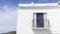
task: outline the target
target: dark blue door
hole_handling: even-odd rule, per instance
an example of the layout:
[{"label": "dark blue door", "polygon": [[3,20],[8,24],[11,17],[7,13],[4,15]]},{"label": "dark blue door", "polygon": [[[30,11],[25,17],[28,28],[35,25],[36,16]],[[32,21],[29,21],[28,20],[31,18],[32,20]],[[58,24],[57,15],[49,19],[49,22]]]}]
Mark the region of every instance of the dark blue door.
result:
[{"label": "dark blue door", "polygon": [[36,16],[37,14],[36,18],[37,16],[37,27],[44,27],[44,22],[43,13],[37,13]]}]

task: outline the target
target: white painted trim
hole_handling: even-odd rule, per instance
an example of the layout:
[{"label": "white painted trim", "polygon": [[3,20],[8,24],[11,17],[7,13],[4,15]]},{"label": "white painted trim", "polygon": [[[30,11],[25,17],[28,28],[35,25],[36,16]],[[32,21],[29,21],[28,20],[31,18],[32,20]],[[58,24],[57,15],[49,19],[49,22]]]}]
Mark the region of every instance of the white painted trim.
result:
[{"label": "white painted trim", "polygon": [[47,13],[44,13],[44,28],[48,28],[48,24]]},{"label": "white painted trim", "polygon": [[36,14],[34,12],[33,16],[34,14],[33,18],[34,22],[34,27],[36,28],[37,27],[36,22]]},{"label": "white painted trim", "polygon": [[37,3],[39,4],[20,4],[17,6],[21,7],[20,6],[26,7],[27,6],[54,6],[59,4],[57,3],[51,3],[43,4]]},{"label": "white painted trim", "polygon": [[40,4],[20,4],[18,5],[20,9],[33,9],[31,8],[36,9],[36,8],[40,9],[38,8],[45,9],[43,8],[48,9],[54,8],[52,9],[59,8],[60,8],[60,4],[59,6],[58,3],[52,3],[42,4],[38,3]]}]

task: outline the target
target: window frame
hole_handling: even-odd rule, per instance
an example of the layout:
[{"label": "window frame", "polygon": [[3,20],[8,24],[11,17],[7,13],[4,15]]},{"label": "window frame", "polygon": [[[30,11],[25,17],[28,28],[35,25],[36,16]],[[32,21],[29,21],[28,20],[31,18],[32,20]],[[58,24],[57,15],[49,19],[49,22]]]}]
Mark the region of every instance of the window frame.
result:
[{"label": "window frame", "polygon": [[[43,28],[48,28],[48,24],[47,13],[45,12],[41,12],[45,15],[43,15],[45,21],[46,19],[46,24],[44,20],[44,27],[37,27],[36,23],[37,25],[37,23],[38,22],[34,21],[35,19],[36,21],[36,13],[33,13],[33,20],[34,22],[33,21],[33,25],[34,23],[33,28],[41,29],[39,28],[45,29]],[[40,13],[40,12],[39,11],[39,13]]]}]

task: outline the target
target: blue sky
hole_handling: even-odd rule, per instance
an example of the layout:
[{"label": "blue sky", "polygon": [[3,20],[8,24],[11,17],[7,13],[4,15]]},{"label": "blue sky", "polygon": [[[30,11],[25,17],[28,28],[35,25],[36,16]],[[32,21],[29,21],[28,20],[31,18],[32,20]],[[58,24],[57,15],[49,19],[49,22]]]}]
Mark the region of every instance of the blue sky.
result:
[{"label": "blue sky", "polygon": [[16,0],[0,0],[0,9],[3,10],[2,7],[6,5],[9,7],[7,8],[15,9],[13,8],[17,9],[18,3],[18,1]]},{"label": "blue sky", "polygon": [[30,2],[39,3],[55,3],[59,1],[57,0],[0,0],[0,33],[10,31],[16,30],[17,24],[17,18],[18,6],[19,3],[32,3]]},{"label": "blue sky", "polygon": [[39,3],[55,3],[59,1],[57,0],[20,0],[17,2],[22,3],[32,3],[30,2]]},{"label": "blue sky", "polygon": [[18,1],[16,0],[0,0],[0,33],[11,31],[12,31],[16,30],[17,24],[17,17],[18,5]]}]

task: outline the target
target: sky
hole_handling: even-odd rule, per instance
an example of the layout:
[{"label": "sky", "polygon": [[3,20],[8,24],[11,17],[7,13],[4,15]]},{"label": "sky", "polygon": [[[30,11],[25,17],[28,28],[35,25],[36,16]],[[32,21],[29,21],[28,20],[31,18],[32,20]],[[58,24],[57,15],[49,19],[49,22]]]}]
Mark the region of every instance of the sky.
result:
[{"label": "sky", "polygon": [[32,3],[30,2],[39,3],[57,3],[59,1],[57,0],[20,0],[17,2],[22,3]]},{"label": "sky", "polygon": [[0,33],[11,31],[12,31],[16,30],[17,26],[17,18],[18,6],[19,3],[32,3],[30,2],[39,3],[57,3],[59,1],[57,0],[0,0]]},{"label": "sky", "polygon": [[18,8],[18,4],[17,0],[0,0],[0,33],[2,33],[10,31],[16,31],[17,25],[17,14]]}]

